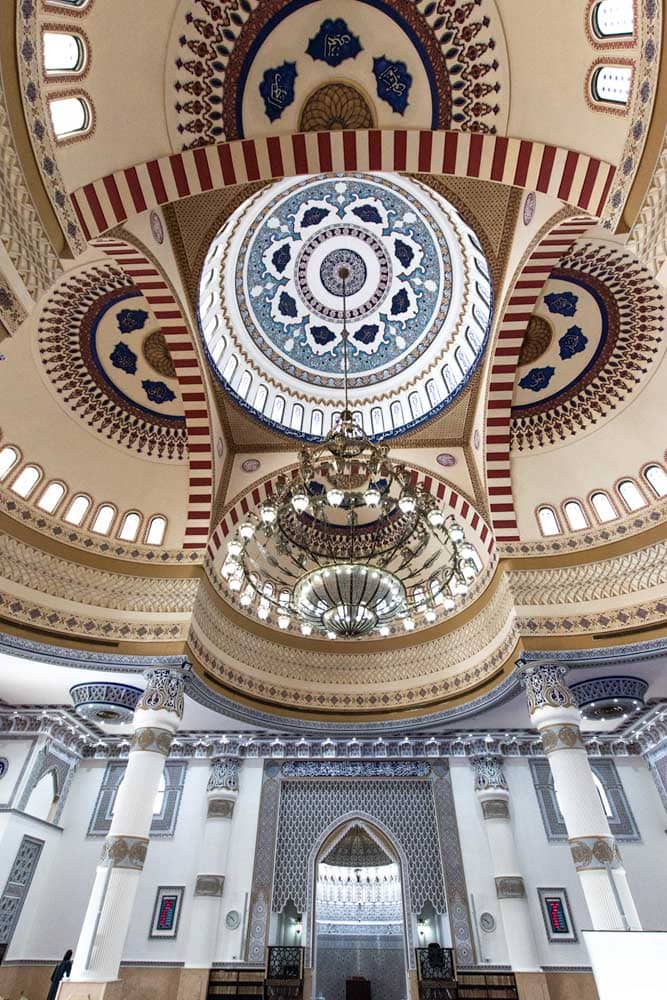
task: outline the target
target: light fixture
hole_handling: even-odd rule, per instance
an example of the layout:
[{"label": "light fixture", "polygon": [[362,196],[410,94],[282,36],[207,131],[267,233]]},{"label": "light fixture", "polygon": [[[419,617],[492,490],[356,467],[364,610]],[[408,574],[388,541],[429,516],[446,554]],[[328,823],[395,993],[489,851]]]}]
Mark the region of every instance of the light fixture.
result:
[{"label": "light fixture", "polygon": [[304,634],[334,639],[389,635],[398,626],[410,633],[419,623],[431,624],[443,612],[454,610],[456,596],[464,595],[481,565],[474,549],[465,541],[462,527],[442,510],[409,469],[390,458],[386,444],[372,442],[350,410],[348,398],[348,332],[346,324],[346,282],[350,275],[346,264],[338,269],[343,301],[341,338],[343,343],[344,407],[328,436],[319,444],[305,445],[300,452],[298,474],[280,481],[269,498],[260,505],[258,515],[249,514],[229,543],[221,574],[231,592],[244,591],[239,603],[246,609],[257,599],[257,617],[266,621],[274,609],[279,629],[297,628]]}]

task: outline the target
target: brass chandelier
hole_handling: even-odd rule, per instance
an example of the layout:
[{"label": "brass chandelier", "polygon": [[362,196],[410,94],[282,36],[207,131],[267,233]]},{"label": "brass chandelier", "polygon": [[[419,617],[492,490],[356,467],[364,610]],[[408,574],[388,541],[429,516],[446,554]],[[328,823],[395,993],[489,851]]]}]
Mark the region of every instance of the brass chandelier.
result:
[{"label": "brass chandelier", "polygon": [[390,458],[387,445],[372,443],[348,405],[348,332],[346,322],[346,283],[350,270],[341,264],[337,273],[342,285],[343,317],[344,408],[332,430],[320,444],[304,446],[300,453],[298,470],[291,479],[282,479],[271,497],[241,523],[228,545],[221,573],[231,594],[245,609],[255,604],[260,620],[275,615],[280,628],[299,627],[302,633],[333,639],[388,635],[399,623],[408,632],[420,621],[430,623],[455,608],[457,599],[466,594],[481,565],[474,547],[465,542],[463,529],[452,516],[446,514],[405,465]]}]

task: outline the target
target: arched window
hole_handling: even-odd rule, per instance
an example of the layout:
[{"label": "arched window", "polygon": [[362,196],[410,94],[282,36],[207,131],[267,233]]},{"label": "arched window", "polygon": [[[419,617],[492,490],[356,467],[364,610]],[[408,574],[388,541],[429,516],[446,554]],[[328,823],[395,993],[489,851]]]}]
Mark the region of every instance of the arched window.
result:
[{"label": "arched window", "polygon": [[302,428],[304,413],[304,409],[302,405],[303,404],[295,403],[292,408],[290,424],[293,430],[300,431]]},{"label": "arched window", "polygon": [[426,389],[429,401],[429,402],[433,408],[439,404],[441,396],[436,383],[433,379],[429,379],[426,384]]},{"label": "arched window", "polygon": [[[467,328],[466,333],[466,339],[474,357],[476,355],[481,345],[477,334],[473,328]],[[481,325],[478,320],[478,325]],[[474,312],[474,305],[473,310]]]},{"label": "arched window", "polygon": [[47,75],[77,74],[84,68],[86,60],[86,49],[82,38],[78,35],[57,31],[45,31],[43,35],[43,52],[44,68]]},{"label": "arched window", "polygon": [[591,494],[590,500],[596,515],[600,522],[604,523],[618,518],[618,514],[607,493],[603,491],[597,491]]},{"label": "arched window", "polygon": [[450,366],[446,364],[442,367],[441,373],[448,394],[452,393],[456,387],[456,381]]},{"label": "arched window", "polygon": [[261,413],[263,412],[267,401],[268,391],[265,385],[260,384],[255,395],[254,408]]},{"label": "arched window", "polygon": [[161,545],[164,539],[167,525],[167,521],[165,517],[161,515],[157,515],[150,519],[146,535],[146,544],[151,545]]},{"label": "arched window", "polygon": [[163,808],[166,789],[166,781],[164,773],[162,773],[155,796],[152,810],[153,816],[160,815]]},{"label": "arched window", "polygon": [[91,505],[91,499],[85,495],[77,495],[72,500],[64,516],[64,520],[74,525],[79,526],[83,521]]},{"label": "arched window", "polygon": [[0,452],[0,481],[4,480],[13,467],[18,463],[20,456],[18,450],[10,446],[4,446]]},{"label": "arched window", "polygon": [[465,376],[470,368],[470,361],[467,350],[464,345],[460,345],[455,352],[455,359],[462,375]]},{"label": "arched window", "polygon": [[632,36],[634,29],[633,0],[602,0],[593,5],[591,13],[591,22],[593,31],[596,37],[601,39]]},{"label": "arched window", "polygon": [[282,396],[278,396],[274,399],[272,411],[272,420],[277,423],[281,423],[284,413],[285,405],[285,401]]},{"label": "arched window", "polygon": [[628,510],[632,512],[646,506],[646,501],[634,481],[630,479],[622,480],[618,485],[618,491]]},{"label": "arched window", "polygon": [[596,773],[592,770],[593,781],[597,791],[605,815],[608,819],[612,819],[614,815],[606,791],[602,782]]},{"label": "arched window", "polygon": [[250,372],[246,370],[243,374],[240,381],[237,391],[241,398],[246,399],[249,391],[251,387],[252,379]]},{"label": "arched window", "polygon": [[231,355],[228,359],[223,372],[223,378],[229,383],[231,383],[237,368],[238,361],[236,355]]},{"label": "arched window", "polygon": [[390,409],[392,423],[395,428],[401,427],[404,421],[402,406],[400,400],[396,400],[392,402]]},{"label": "arched window", "polygon": [[91,531],[104,535],[108,535],[116,515],[116,510],[111,504],[102,504],[98,509],[93,520],[91,527]]},{"label": "arched window", "polygon": [[124,515],[118,535],[120,539],[132,542],[137,539],[141,522],[141,516],[136,512],[129,512]]},{"label": "arched window", "polygon": [[588,521],[581,505],[577,500],[569,500],[563,504],[563,509],[569,528],[574,531],[583,529],[589,526]]},{"label": "arched window", "polygon": [[54,481],[48,484],[37,502],[37,506],[48,513],[53,513],[65,495],[66,489],[62,483]]},{"label": "arched window", "polygon": [[541,506],[537,512],[538,522],[543,535],[548,536],[556,535],[561,533],[561,529],[555,511],[550,506]]},{"label": "arched window", "polygon": [[64,139],[85,133],[89,129],[92,119],[90,106],[84,98],[76,96],[56,99],[49,102],[49,108],[54,131],[57,139]]},{"label": "arched window", "polygon": [[594,100],[600,103],[622,106],[627,105],[629,97],[632,79],[632,67],[624,65],[601,65],[594,70],[591,77],[591,93]]},{"label": "arched window", "polygon": [[662,466],[655,464],[651,464],[643,469],[643,474],[656,496],[660,498],[667,496],[667,474]]},{"label": "arched window", "polygon": [[41,471],[37,466],[31,465],[26,465],[21,471],[11,485],[11,489],[16,493],[23,498],[27,498],[32,492],[43,475]]},{"label": "arched window", "polygon": [[422,403],[419,394],[414,390],[409,396],[409,402],[412,418],[417,420],[422,414]]},{"label": "arched window", "polygon": [[382,411],[380,407],[374,407],[371,411],[372,430],[374,434],[378,434],[384,432],[384,424]]},{"label": "arched window", "polygon": [[323,415],[321,410],[317,409],[311,413],[311,428],[310,433],[315,436],[319,436],[322,434],[323,422]]}]

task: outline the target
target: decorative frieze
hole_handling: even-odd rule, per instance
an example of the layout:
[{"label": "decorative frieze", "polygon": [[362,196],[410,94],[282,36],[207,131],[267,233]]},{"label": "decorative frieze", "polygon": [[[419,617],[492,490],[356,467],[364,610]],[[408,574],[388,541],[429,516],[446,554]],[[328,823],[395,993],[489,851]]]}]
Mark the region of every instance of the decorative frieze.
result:
[{"label": "decorative frieze", "polygon": [[154,711],[163,711],[175,714],[179,720],[183,718],[185,677],[184,671],[171,668],[150,669],[145,673],[148,683],[146,688],[137,705],[137,710]]},{"label": "decorative frieze", "polygon": [[481,802],[482,813],[485,820],[492,819],[499,819],[510,820],[509,803],[504,799],[492,799]]},{"label": "decorative frieze", "polygon": [[153,727],[144,727],[136,730],[132,738],[130,746],[130,751],[143,751],[159,753],[166,757],[169,755],[172,740],[172,736],[170,732],[164,729]]},{"label": "decorative frieze", "polygon": [[289,761],[282,765],[281,774],[285,777],[291,778],[310,777],[314,778],[329,777],[398,777],[403,778],[408,777],[423,778],[431,775],[431,765],[424,761],[388,761],[360,760],[358,761]]},{"label": "decorative frieze", "polygon": [[572,858],[577,872],[599,869],[611,869],[623,867],[619,849],[615,839],[611,837],[592,836],[572,838],[569,841]]},{"label": "decorative frieze", "polygon": [[196,878],[194,896],[220,897],[223,895],[225,878],[225,875],[199,874]]},{"label": "decorative frieze", "polygon": [[523,878],[519,876],[504,876],[495,878],[496,894],[498,899],[524,898],[526,895],[525,886]]},{"label": "decorative frieze", "polygon": [[105,840],[101,857],[99,864],[106,867],[130,869],[139,871],[143,869],[150,839],[143,837],[119,836],[110,836]]},{"label": "decorative frieze", "polygon": [[582,741],[579,727],[575,725],[567,725],[544,726],[540,731],[544,751],[547,755],[556,750],[584,749],[584,745]]},{"label": "decorative frieze", "polygon": [[233,799],[219,799],[215,798],[208,801],[207,818],[219,818],[232,819],[234,811],[235,803]]}]

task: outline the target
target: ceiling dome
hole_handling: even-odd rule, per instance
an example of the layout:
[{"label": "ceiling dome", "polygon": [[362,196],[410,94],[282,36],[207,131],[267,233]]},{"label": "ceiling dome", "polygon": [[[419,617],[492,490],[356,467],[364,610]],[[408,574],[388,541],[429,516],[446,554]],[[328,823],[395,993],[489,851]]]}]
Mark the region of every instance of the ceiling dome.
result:
[{"label": "ceiling dome", "polygon": [[320,176],[275,183],[238,209],[212,241],[202,274],[199,307],[201,327],[211,363],[226,389],[261,421],[294,436],[318,440],[331,429],[333,415],[341,409],[343,386],[343,290],[338,268],[344,263],[349,273],[345,288],[349,336],[350,405],[360,413],[366,432],[375,439],[392,436],[418,424],[451,404],[468,382],[483,353],[492,313],[489,269],[476,237],[443,197],[410,178],[358,174]]},{"label": "ceiling dome", "polygon": [[383,867],[392,864],[392,860],[363,827],[354,825],[348,831],[323,859],[324,863],[331,866],[350,868],[364,868]]}]

